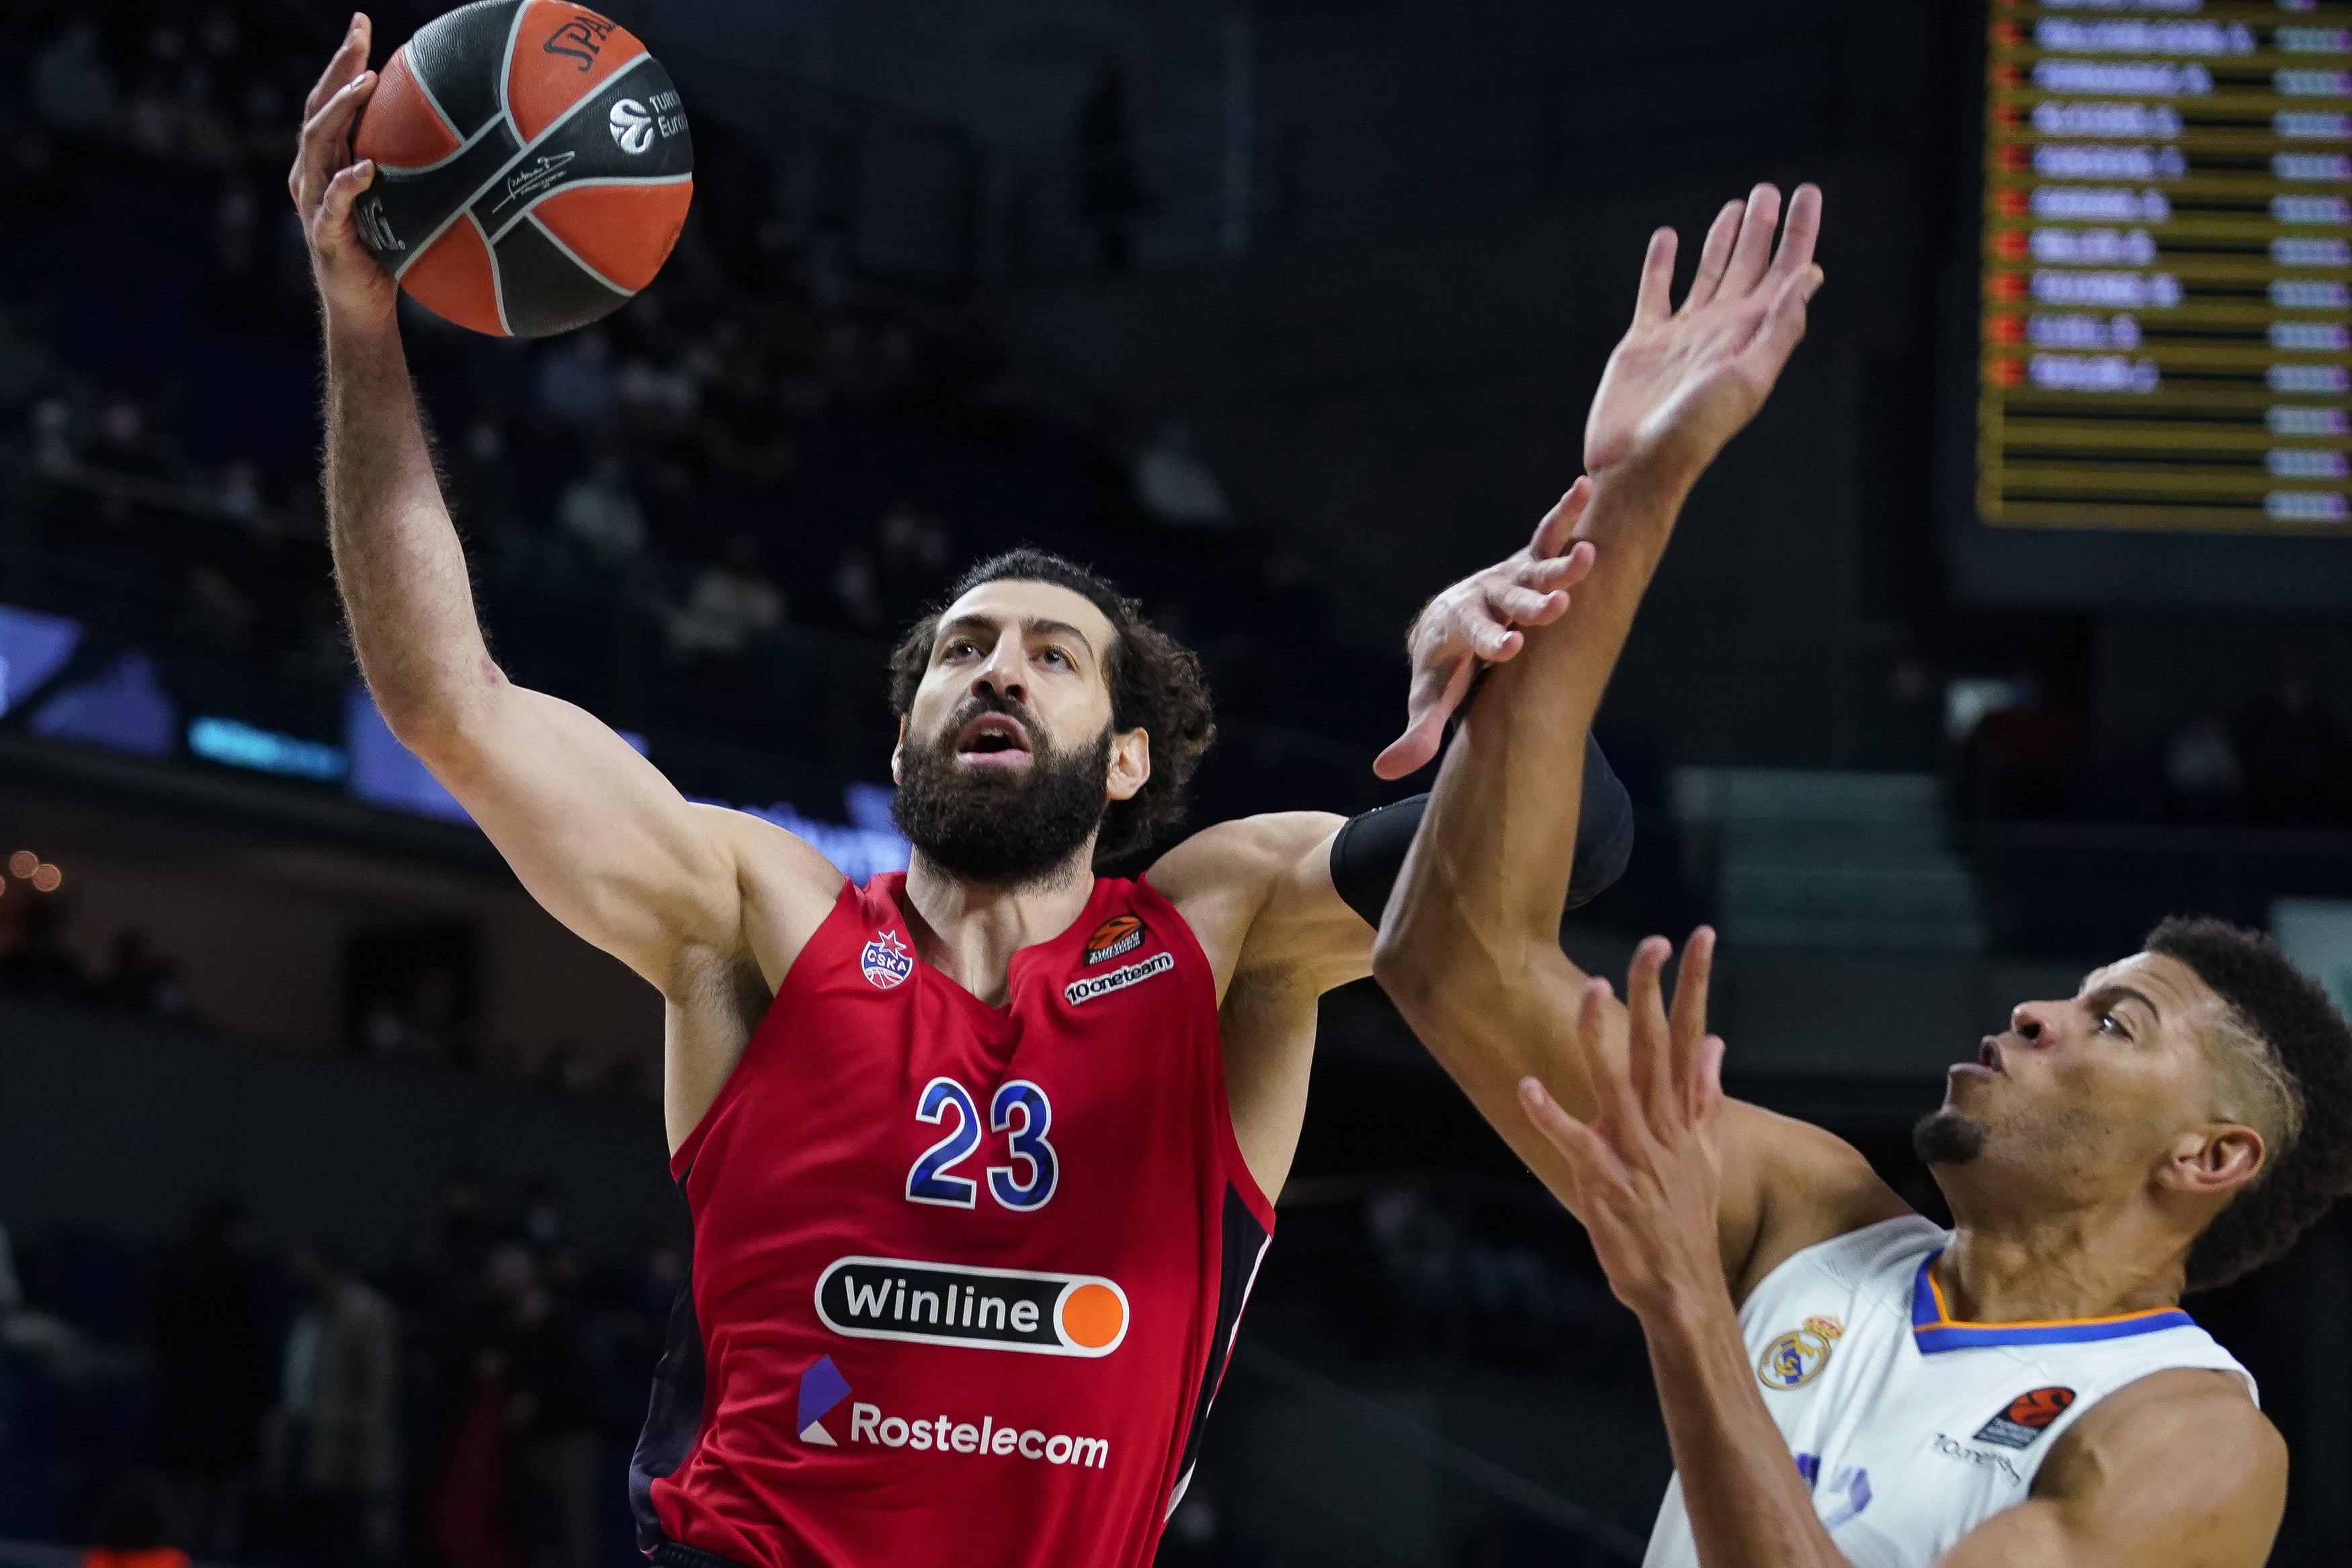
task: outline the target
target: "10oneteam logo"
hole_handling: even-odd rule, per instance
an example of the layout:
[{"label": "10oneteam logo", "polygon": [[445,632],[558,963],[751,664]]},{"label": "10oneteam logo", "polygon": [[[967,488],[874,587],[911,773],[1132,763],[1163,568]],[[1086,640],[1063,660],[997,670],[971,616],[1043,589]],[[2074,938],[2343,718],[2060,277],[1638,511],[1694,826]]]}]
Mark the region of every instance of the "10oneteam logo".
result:
[{"label": "10oneteam logo", "polygon": [[829,1330],[852,1337],[954,1344],[970,1348],[1094,1358],[1108,1355],[1122,1343],[1129,1324],[1129,1303],[1121,1287],[1108,1278],[942,1264],[870,1257],[845,1257],[830,1265],[819,1278],[814,1294],[818,1316]]}]

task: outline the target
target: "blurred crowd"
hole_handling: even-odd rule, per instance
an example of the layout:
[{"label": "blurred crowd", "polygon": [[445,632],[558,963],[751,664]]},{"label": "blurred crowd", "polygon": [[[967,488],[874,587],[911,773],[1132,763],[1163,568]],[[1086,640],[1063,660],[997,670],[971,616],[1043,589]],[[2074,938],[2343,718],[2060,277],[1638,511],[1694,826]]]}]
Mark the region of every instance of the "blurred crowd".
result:
[{"label": "blurred crowd", "polygon": [[687,1260],[681,1242],[652,1237],[630,1258],[593,1261],[572,1239],[556,1193],[527,1184],[502,1212],[478,1176],[451,1172],[408,1251],[392,1267],[364,1274],[327,1244],[262,1248],[236,1199],[202,1202],[169,1244],[143,1249],[88,1227],[54,1227],[0,1249],[0,1536],[121,1542],[126,1550],[168,1543],[205,1560],[263,1563],[436,1564],[443,1568],[586,1568],[635,1562],[622,1478]]},{"label": "blurred crowd", "polygon": [[[171,1550],[203,1561],[310,1568],[619,1568],[636,1562],[625,1471],[688,1259],[680,1238],[650,1236],[626,1256],[594,1258],[574,1239],[558,1192],[527,1182],[501,1205],[477,1172],[452,1170],[397,1257],[367,1270],[323,1242],[265,1247],[236,1198],[201,1201],[169,1241],[142,1246],[91,1226],[58,1225],[0,1239],[0,1537],[94,1542],[118,1554]],[[1647,1397],[1636,1325],[1612,1299],[1575,1228],[1541,1201],[1478,1180],[1346,1180],[1291,1213],[1252,1312],[1261,1338],[1348,1375],[1433,1375],[1474,1368],[1577,1387],[1600,1401]],[[1168,1568],[1248,1568],[1267,1559],[1221,1500],[1213,1445],[1210,1465],[1173,1520],[1159,1561]],[[1347,1416],[1318,1406],[1295,1416],[1311,1424]],[[1462,1562],[1490,1562],[1474,1531]],[[1476,1514],[1499,1527],[1510,1510]]]},{"label": "blurred crowd", "polygon": [[[427,960],[373,978],[347,994],[348,1030],[342,1044],[351,1054],[377,1061],[452,1070],[530,1084],[562,1095],[606,1097],[646,1103],[656,1101],[660,1086],[649,1055],[595,1056],[575,1042],[557,1041],[535,1051],[482,1036],[463,965]],[[208,1024],[194,1004],[184,963],[162,951],[147,930],[127,926],[115,933],[98,965],[89,963],[71,936],[74,904],[65,894],[44,894],[0,876],[0,999],[68,1008],[187,1030],[205,1030]]]},{"label": "blurred crowd", "polygon": [[[772,162],[753,142],[708,113],[697,119],[696,206],[676,253],[654,287],[605,323],[539,344],[498,343],[404,307],[408,340],[501,654],[520,674],[636,727],[669,727],[756,744],[813,744],[787,696],[829,683],[839,662],[878,666],[877,650],[976,555],[1024,540],[1071,551],[1150,589],[1150,609],[1204,652],[1230,711],[1331,735],[1370,737],[1349,680],[1322,680],[1324,593],[1304,564],[1234,518],[1226,494],[1179,430],[1134,432],[1047,413],[1014,391],[1003,346],[970,300],[908,287],[856,267],[840,238],[783,219]],[[323,566],[316,467],[315,307],[284,181],[300,103],[347,16],[313,0],[183,7],[135,0],[89,6],[44,0],[20,20],[26,46],[0,68],[0,187],[13,232],[0,260],[0,453],[26,517],[30,484],[60,523],[28,553],[43,566],[27,603],[223,653],[281,682],[349,677]],[[402,2],[374,11],[380,57],[433,8]],[[106,561],[78,558],[92,517],[114,528]],[[248,692],[244,706],[301,707]]]},{"label": "blurred crowd", "polygon": [[1961,757],[1966,808],[1977,820],[2171,824],[2307,831],[2352,829],[2352,737],[2335,694],[2323,692],[2306,670],[2290,667],[2258,699],[2234,714],[2204,709],[2187,712],[2164,733],[2135,747],[2104,733],[2029,675],[2008,684],[2007,698],[1983,714],[1967,732]]},{"label": "blurred crowd", "polygon": [[183,963],[155,950],[150,934],[137,927],[124,927],[111,939],[106,963],[93,972],[64,937],[68,904],[58,894],[42,893],[20,883],[12,887],[0,878],[0,998],[58,1005],[81,1006],[158,1023],[194,1025],[196,1021]]}]

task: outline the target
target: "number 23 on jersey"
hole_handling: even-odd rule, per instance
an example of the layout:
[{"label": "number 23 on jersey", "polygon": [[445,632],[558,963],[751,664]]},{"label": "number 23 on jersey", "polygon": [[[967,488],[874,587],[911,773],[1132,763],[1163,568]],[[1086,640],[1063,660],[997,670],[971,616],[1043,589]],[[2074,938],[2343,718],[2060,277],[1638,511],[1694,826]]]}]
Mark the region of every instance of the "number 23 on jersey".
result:
[{"label": "number 23 on jersey", "polygon": [[[1047,1135],[1052,1121],[1051,1103],[1042,1087],[1024,1080],[1011,1080],[1000,1086],[990,1098],[986,1130],[998,1134],[1010,1134],[1005,1145],[1012,1164],[986,1166],[982,1172],[992,1199],[1006,1209],[1022,1212],[1042,1208],[1052,1197],[1058,1181],[1058,1162]],[[970,1209],[977,1207],[979,1180],[951,1173],[978,1151],[983,1133],[974,1099],[956,1079],[939,1075],[923,1087],[915,1110],[916,1120],[932,1125],[952,1123],[944,1135],[924,1151],[909,1170],[905,1195],[908,1201]]]}]

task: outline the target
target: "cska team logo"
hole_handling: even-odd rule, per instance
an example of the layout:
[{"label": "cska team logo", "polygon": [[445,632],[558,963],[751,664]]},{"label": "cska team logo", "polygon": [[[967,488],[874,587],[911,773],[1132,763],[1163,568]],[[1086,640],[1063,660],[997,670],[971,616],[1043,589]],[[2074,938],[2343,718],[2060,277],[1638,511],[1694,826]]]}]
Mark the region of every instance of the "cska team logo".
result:
[{"label": "cska team logo", "polygon": [[860,956],[860,967],[866,980],[877,988],[887,990],[900,985],[910,976],[912,968],[911,952],[891,931],[884,930],[865,945]]}]

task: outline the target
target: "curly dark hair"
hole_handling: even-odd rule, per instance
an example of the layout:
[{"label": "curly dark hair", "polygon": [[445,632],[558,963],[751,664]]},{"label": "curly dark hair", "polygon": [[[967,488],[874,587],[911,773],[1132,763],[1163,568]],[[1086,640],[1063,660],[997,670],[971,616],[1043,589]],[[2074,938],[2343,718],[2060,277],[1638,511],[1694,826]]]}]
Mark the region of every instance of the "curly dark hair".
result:
[{"label": "curly dark hair", "polygon": [[2263,1169],[2210,1223],[2191,1247],[2186,1286],[2191,1292],[2222,1286],[2281,1255],[2340,1197],[2352,1190],[2352,1029],[2319,984],[2294,965],[2269,936],[2210,918],[2173,916],[2150,931],[2144,948],[2186,964],[2225,1003],[2254,1047],[2266,1052],[2265,1073],[2283,1075],[2294,1130],[2267,1153]]},{"label": "curly dark hair", "polygon": [[1151,763],[1150,778],[1131,799],[1108,803],[1093,854],[1097,866],[1150,845],[1184,817],[1186,788],[1215,734],[1213,702],[1198,656],[1146,621],[1139,604],[1092,570],[1046,551],[1024,546],[976,563],[950,588],[935,608],[910,627],[891,653],[889,695],[894,714],[905,717],[930,660],[940,614],[964,594],[986,583],[1008,580],[1044,581],[1081,594],[1105,615],[1116,635],[1103,660],[1116,730],[1147,732]]}]

